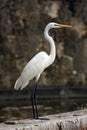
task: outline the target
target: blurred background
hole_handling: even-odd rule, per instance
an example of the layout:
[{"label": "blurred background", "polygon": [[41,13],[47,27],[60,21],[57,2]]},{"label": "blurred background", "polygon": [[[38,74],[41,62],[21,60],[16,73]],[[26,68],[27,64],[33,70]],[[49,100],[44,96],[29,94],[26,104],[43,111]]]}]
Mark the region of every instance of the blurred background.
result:
[{"label": "blurred background", "polygon": [[33,80],[30,84],[30,87],[26,87],[23,91],[14,91],[14,85],[16,80],[20,74],[23,68],[27,63],[37,52],[42,51],[46,51],[49,55],[50,45],[45,41],[43,33],[45,26],[50,22],[55,22],[59,23],[73,25],[72,29],[52,29],[50,32],[51,36],[54,38],[56,46],[57,53],[55,62],[48,68],[44,71],[39,80],[38,85],[37,95],[38,103],[39,115],[43,116],[44,115],[52,114],[86,108],[87,88],[87,1],[77,0],[32,0],[34,1],[28,0],[0,0],[0,120],[3,121],[9,119],[19,119],[30,118],[32,117],[31,110],[30,96],[31,88],[35,85]]}]

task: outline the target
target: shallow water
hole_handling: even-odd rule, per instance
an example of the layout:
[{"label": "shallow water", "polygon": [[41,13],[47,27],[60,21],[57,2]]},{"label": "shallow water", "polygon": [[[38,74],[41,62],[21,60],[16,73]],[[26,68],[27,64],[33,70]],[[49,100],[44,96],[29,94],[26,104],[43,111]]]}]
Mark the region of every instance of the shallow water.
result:
[{"label": "shallow water", "polygon": [[[81,109],[85,107],[86,107],[87,99],[74,98],[72,99],[67,98],[63,97],[65,98],[59,98],[61,99],[55,98],[42,100],[43,99],[38,99],[38,110],[39,116],[42,116],[54,114],[58,114],[58,113],[71,111]],[[26,105],[17,106],[19,105],[8,106],[2,107],[0,109],[0,122],[2,122],[8,120],[16,119],[16,120],[28,118],[32,118],[32,111],[30,103],[28,106],[28,104]],[[23,102],[27,102],[27,100],[23,101],[25,100],[21,101],[23,100],[19,101],[21,100],[18,101],[22,103],[20,104],[26,104]],[[14,103],[15,105],[15,102]]]},{"label": "shallow water", "polygon": [[[65,112],[87,108],[87,88],[79,88],[81,87],[75,88],[76,87],[70,88],[71,87],[65,88],[61,88],[57,87],[57,88],[46,89],[42,89],[42,88],[37,90],[37,98],[38,110],[39,116],[43,116],[47,115],[56,114],[63,112]],[[0,91],[0,122],[12,119],[19,119],[32,118],[32,110],[31,106],[30,97],[31,90],[30,89],[26,89],[22,91],[18,91],[10,90]]]}]

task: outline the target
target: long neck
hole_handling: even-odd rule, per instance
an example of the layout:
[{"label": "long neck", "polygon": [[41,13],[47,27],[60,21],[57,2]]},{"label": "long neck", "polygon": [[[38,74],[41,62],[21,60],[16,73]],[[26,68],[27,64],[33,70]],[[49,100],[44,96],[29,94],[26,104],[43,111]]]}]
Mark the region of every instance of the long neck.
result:
[{"label": "long neck", "polygon": [[56,55],[56,50],[54,41],[52,37],[48,35],[50,34],[48,34],[49,29],[47,28],[46,27],[44,33],[45,39],[49,42],[51,49],[50,48],[49,61],[49,65],[53,63],[55,59]]}]

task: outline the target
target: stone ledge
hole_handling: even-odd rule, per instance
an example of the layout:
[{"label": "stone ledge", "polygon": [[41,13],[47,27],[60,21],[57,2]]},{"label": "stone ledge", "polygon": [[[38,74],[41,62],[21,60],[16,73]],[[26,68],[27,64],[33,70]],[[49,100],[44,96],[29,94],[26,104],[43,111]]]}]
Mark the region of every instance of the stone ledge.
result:
[{"label": "stone ledge", "polygon": [[43,117],[39,117],[41,118],[37,120],[31,119],[20,120],[16,121],[18,120],[14,121],[8,121],[1,123],[0,124],[0,130],[87,130],[87,109],[83,109],[85,110],[82,110],[71,112],[58,114],[54,115],[45,116]]}]

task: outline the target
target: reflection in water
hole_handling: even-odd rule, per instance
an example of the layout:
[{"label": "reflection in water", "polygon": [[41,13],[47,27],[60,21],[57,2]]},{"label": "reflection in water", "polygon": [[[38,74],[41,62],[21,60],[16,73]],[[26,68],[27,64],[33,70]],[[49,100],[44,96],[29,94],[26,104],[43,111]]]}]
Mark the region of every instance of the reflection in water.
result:
[{"label": "reflection in water", "polygon": [[[39,116],[43,116],[47,115],[56,114],[63,112],[73,111],[74,110],[81,109],[82,103],[84,107],[84,104],[86,104],[87,100],[83,99],[84,100],[79,99],[75,99],[61,98],[60,99],[54,98],[53,100],[53,97],[50,101],[49,99],[47,100],[48,99],[44,100],[40,100],[39,98],[38,102],[38,106]],[[12,119],[16,119],[16,120],[28,118],[32,118],[32,114],[31,105],[27,106],[18,106],[14,105],[16,106],[6,107],[1,108],[0,113],[0,122]]]}]

